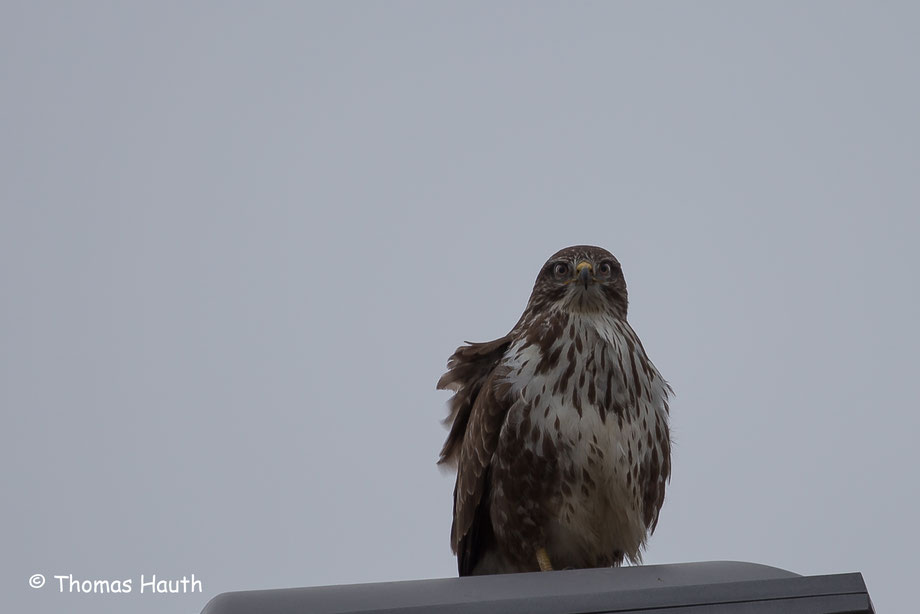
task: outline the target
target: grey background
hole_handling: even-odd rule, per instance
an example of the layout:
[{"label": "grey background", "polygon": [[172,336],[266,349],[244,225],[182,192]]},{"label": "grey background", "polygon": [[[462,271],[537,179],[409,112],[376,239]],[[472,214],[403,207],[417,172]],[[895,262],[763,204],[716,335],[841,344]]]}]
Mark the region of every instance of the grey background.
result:
[{"label": "grey background", "polygon": [[[555,250],[573,243],[603,244],[622,260],[631,292],[631,320],[654,362],[674,386],[674,475],[646,563],[722,559],[751,560],[810,574],[863,571],[880,612],[909,611],[915,602],[918,495],[917,312],[920,10],[908,3],[214,3],[3,2],[0,17],[1,94],[0,181],[2,554],[0,592],[9,612],[196,612],[219,591],[450,576],[456,569],[448,544],[452,480],[435,467],[447,394],[433,389],[449,354],[463,340],[486,340],[505,334],[521,313],[540,265]],[[135,578],[134,594],[94,596],[28,588],[28,577],[36,572],[86,579]],[[202,579],[203,595],[137,595],[139,574]]]}]

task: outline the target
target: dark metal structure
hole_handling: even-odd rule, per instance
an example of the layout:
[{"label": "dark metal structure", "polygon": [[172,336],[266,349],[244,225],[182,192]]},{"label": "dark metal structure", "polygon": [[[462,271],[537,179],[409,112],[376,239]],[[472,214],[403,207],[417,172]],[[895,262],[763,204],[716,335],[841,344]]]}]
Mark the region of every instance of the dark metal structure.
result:
[{"label": "dark metal structure", "polygon": [[779,614],[875,614],[861,573],[815,576],[802,576],[777,568],[744,562],[702,562],[694,563],[564,571],[365,584],[224,593],[212,598],[201,614],[261,614],[424,613],[450,614],[459,613],[489,614],[498,613],[565,614],[593,613],[692,614]]}]

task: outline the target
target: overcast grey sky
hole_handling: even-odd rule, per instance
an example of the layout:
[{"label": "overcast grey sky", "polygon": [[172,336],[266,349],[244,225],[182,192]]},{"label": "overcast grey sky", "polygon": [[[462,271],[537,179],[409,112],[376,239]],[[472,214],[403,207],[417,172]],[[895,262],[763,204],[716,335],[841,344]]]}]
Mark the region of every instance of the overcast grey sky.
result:
[{"label": "overcast grey sky", "polygon": [[[9,612],[196,612],[216,593],[230,590],[440,577],[457,573],[448,542],[453,480],[435,467],[448,394],[433,389],[451,351],[464,340],[487,340],[505,334],[521,313],[540,265],[558,248],[578,242],[605,246],[621,259],[631,294],[630,320],[656,365],[675,388],[673,478],[646,563],[731,559],[765,563],[808,574],[862,571],[880,613],[915,608],[918,540],[918,230],[920,226],[920,11],[915,3],[795,2],[479,3],[7,2],[0,4],[0,276],[0,387],[3,482],[1,591]],[[131,595],[61,594],[54,574],[84,579],[135,579]],[[138,594],[139,576],[197,575],[204,592],[164,597]],[[41,590],[27,586],[35,572],[49,577]]]}]

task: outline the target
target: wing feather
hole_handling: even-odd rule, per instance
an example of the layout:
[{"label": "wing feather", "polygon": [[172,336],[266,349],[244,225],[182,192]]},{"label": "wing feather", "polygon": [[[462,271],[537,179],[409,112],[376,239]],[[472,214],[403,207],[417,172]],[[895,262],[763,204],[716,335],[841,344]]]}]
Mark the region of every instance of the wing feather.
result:
[{"label": "wing feather", "polygon": [[483,384],[501,359],[511,342],[510,334],[490,342],[476,343],[469,343],[457,349],[448,361],[448,370],[437,383],[437,390],[453,390],[455,393],[448,403],[449,414],[444,423],[451,428],[440,453],[439,464],[456,465],[472,410]]},{"label": "wing feather", "polygon": [[459,457],[455,499],[455,509],[452,530],[452,547],[456,552],[463,538],[470,532],[479,507],[488,488],[488,475],[493,455],[497,447],[501,429],[510,404],[499,392],[500,387],[503,391],[508,387],[500,384],[503,375],[498,368],[490,376],[482,387],[472,409]]},{"label": "wing feather", "polygon": [[438,382],[438,389],[448,389],[456,391],[449,403],[450,414],[445,422],[450,424],[450,432],[441,452],[439,464],[456,465],[457,477],[454,492],[454,514],[451,532],[451,547],[458,556],[458,568],[461,576],[470,575],[484,552],[493,546],[494,536],[488,509],[491,462],[510,403],[507,397],[508,386],[504,382],[505,369],[501,365],[501,359],[511,342],[510,335],[490,342],[468,344],[459,348],[448,362],[448,370]]}]

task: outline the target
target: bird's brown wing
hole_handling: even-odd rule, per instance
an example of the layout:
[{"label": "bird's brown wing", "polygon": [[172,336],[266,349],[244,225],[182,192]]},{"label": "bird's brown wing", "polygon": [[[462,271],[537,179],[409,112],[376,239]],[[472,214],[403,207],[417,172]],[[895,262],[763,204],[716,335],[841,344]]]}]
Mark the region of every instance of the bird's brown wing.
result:
[{"label": "bird's brown wing", "polygon": [[450,426],[450,431],[440,453],[439,464],[457,465],[462,444],[473,407],[483,385],[498,363],[511,342],[511,334],[489,342],[467,344],[458,348],[448,361],[448,370],[437,383],[437,390],[452,390],[456,392],[449,402],[449,414],[444,423]]},{"label": "bird's brown wing", "polygon": [[666,485],[670,477],[670,437],[668,427],[661,420],[657,420],[654,439],[646,452],[641,471],[645,484],[643,495],[643,520],[650,534],[654,533],[665,495]]},{"label": "bird's brown wing", "polygon": [[511,403],[504,368],[497,367],[483,385],[472,409],[459,458],[454,500],[454,515],[452,527],[452,546],[458,557],[458,568],[461,576],[470,574],[483,554],[494,547],[493,529],[490,516],[491,467],[492,459],[498,445],[500,433]]},{"label": "bird's brown wing", "polygon": [[484,552],[495,544],[488,508],[491,460],[498,443],[499,434],[510,404],[504,370],[498,363],[511,341],[507,337],[492,342],[461,347],[449,360],[449,370],[439,381],[438,387],[456,390],[450,404],[451,431],[441,453],[441,463],[455,464],[457,468],[457,479],[454,492],[454,514],[451,537],[452,548],[458,557],[458,568],[461,576],[470,574]]}]

